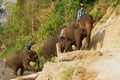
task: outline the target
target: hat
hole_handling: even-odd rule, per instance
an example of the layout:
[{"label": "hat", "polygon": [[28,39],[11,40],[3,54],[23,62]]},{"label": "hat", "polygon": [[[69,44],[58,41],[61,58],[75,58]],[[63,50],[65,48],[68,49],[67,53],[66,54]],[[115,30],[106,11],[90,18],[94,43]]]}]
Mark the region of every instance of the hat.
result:
[{"label": "hat", "polygon": [[80,5],[80,6],[84,6],[82,2]]},{"label": "hat", "polygon": [[80,5],[80,8],[85,6],[84,5],[82,2]]}]

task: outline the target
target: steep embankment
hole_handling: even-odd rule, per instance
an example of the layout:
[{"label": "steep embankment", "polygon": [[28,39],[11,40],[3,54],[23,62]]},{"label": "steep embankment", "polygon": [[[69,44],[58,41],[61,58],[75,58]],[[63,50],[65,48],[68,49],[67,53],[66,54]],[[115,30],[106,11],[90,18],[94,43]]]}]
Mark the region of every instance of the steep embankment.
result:
[{"label": "steep embankment", "polygon": [[[120,5],[118,5],[114,10],[114,7],[109,7],[106,12],[107,12],[95,27],[92,32],[91,45],[92,43],[92,49],[100,49],[100,48],[104,49],[108,49],[119,48],[120,47],[119,42],[120,44],[120,35],[119,37],[120,33],[120,26],[119,28],[120,22],[120,15],[119,11],[120,9]],[[109,18],[106,20],[106,19],[108,16]]]},{"label": "steep embankment", "polygon": [[[120,26],[119,28],[120,22],[120,12],[117,12],[120,10],[120,6],[119,4],[116,8],[112,7],[109,7],[106,12],[107,12],[100,21],[101,22],[97,23],[92,32],[91,41],[91,50],[87,51],[83,50],[70,52],[68,53],[59,54],[57,58],[56,57],[56,62],[47,62],[44,66],[43,71],[40,72],[34,76],[35,80],[119,80],[120,78],[119,73],[120,75],[120,47]],[[28,77],[30,77],[29,75]]]},{"label": "steep embankment", "polygon": [[[43,70],[40,74],[38,78],[35,80],[40,80],[40,79],[44,80],[48,79],[53,80],[69,80],[67,79],[74,80],[112,80],[119,80],[120,66],[119,62],[120,60],[119,55],[120,57],[120,49],[119,51],[120,43],[119,45],[120,41],[120,26],[119,28],[120,22],[120,15],[117,11],[120,9],[120,5],[118,5],[114,10],[114,7],[109,7],[106,12],[107,12],[100,21],[101,22],[97,23],[92,32],[91,42],[91,46],[92,50],[90,51],[76,51],[59,55],[57,59],[62,62],[52,63],[46,63]],[[107,19],[105,19],[109,16],[111,16]],[[91,51],[94,50],[96,51]]]}]

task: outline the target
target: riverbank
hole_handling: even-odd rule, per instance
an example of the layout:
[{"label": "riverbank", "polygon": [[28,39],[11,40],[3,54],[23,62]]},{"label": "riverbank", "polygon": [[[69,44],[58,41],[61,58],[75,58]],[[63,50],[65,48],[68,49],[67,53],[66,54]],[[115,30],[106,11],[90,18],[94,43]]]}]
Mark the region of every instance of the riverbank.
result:
[{"label": "riverbank", "polygon": [[2,60],[4,59],[2,58],[0,58],[0,80],[8,80],[12,78],[17,78],[13,75],[12,74],[12,70],[11,69],[7,67],[5,71],[5,75],[2,74],[3,70],[4,66],[5,68],[5,64]]}]

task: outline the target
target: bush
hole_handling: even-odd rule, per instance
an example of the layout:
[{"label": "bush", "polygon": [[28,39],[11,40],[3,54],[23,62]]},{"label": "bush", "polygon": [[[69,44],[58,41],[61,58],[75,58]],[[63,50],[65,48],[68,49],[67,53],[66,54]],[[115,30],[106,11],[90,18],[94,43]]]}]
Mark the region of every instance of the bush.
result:
[{"label": "bush", "polygon": [[92,15],[95,19],[96,20],[100,20],[98,19],[102,18],[103,14],[102,13],[99,9],[95,11],[92,13]]},{"label": "bush", "polygon": [[118,15],[120,14],[120,5],[118,5],[115,12],[117,16]]},{"label": "bush", "polygon": [[75,68],[71,67],[69,68],[65,71],[63,76],[61,80],[70,80],[71,77],[73,73],[74,69]]}]

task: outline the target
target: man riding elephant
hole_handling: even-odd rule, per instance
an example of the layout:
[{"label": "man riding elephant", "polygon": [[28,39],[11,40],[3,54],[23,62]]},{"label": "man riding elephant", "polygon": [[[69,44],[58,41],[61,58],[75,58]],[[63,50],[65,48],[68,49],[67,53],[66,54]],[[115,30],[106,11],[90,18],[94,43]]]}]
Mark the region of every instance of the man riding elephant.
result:
[{"label": "man riding elephant", "polygon": [[[93,19],[91,15],[89,14],[85,14],[85,15],[81,17],[78,21],[77,29],[76,26],[76,20],[72,21],[67,27],[65,31],[65,42],[64,40],[65,46],[65,52],[67,52],[73,49],[71,49],[72,45],[75,45],[76,46],[76,50],[79,50],[82,46],[84,49],[88,49],[90,44],[90,42],[91,30],[93,26]],[[86,36],[86,44],[84,45],[82,45],[82,41]]]},{"label": "man riding elephant", "polygon": [[30,42],[26,47],[26,53],[29,53],[30,52],[32,47],[35,43],[34,39],[33,41],[32,39]]},{"label": "man riding elephant", "polygon": [[78,50],[80,47],[79,42],[81,39],[81,37],[78,36],[83,36],[82,35],[82,33],[85,33],[86,35],[86,43],[84,47],[84,48],[88,50],[90,46],[90,43],[91,31],[93,27],[93,18],[90,14],[86,14],[80,18],[78,22],[77,29],[76,30],[77,34],[78,34],[80,35],[75,37],[80,37],[79,38],[76,42],[77,46],[76,44]]}]

